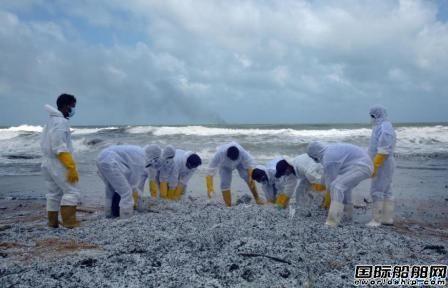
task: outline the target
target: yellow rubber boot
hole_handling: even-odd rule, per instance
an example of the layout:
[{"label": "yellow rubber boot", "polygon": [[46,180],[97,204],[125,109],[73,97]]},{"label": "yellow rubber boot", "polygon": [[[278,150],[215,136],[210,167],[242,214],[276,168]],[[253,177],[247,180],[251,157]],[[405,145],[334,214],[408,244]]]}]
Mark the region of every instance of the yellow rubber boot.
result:
[{"label": "yellow rubber boot", "polygon": [[331,195],[329,191],[326,191],[325,196],[324,194],[324,198],[321,205],[321,208],[323,208],[327,210],[330,208],[331,202]]},{"label": "yellow rubber boot", "polygon": [[138,207],[139,195],[137,191],[133,191],[132,195],[134,204],[133,208],[134,208],[135,211]]},{"label": "yellow rubber boot", "polygon": [[167,199],[168,195],[168,183],[166,182],[161,182],[160,185],[160,197],[163,199]]},{"label": "yellow rubber boot", "polygon": [[48,227],[54,228],[58,228],[59,227],[59,223],[58,218],[59,211],[48,211]]},{"label": "yellow rubber boot", "polygon": [[227,207],[231,207],[231,190],[223,190],[222,193],[224,201]]},{"label": "yellow rubber boot", "polygon": [[289,201],[289,197],[285,194],[281,193],[282,194],[279,194],[276,200],[276,201],[275,205],[279,208],[283,208],[283,210],[287,206]]},{"label": "yellow rubber boot", "polygon": [[77,221],[76,216],[76,206],[61,206],[61,210],[60,210],[62,218],[62,225],[67,228],[72,228],[79,227],[79,221]]},{"label": "yellow rubber boot", "polygon": [[157,183],[154,181],[150,181],[149,184],[149,189],[151,196],[151,197],[156,198],[157,198]]},{"label": "yellow rubber boot", "polygon": [[209,199],[211,199],[214,192],[213,177],[213,176],[208,175],[207,177],[206,175],[206,180],[207,194]]}]

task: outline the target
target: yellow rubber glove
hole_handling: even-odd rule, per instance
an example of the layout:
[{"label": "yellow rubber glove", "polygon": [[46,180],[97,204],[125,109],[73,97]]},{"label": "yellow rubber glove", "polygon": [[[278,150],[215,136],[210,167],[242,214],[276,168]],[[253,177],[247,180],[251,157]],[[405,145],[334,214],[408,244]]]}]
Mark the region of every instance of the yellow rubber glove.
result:
[{"label": "yellow rubber glove", "polygon": [[79,176],[77,170],[76,165],[70,152],[62,152],[58,154],[58,159],[67,170],[67,178],[66,178],[69,183],[75,183],[79,181]]},{"label": "yellow rubber glove", "polygon": [[170,189],[172,188],[168,189],[167,198],[170,200],[175,200],[175,194],[176,188],[172,189]]},{"label": "yellow rubber glove", "polygon": [[322,184],[318,184],[314,183],[316,184],[311,184],[311,188],[316,191],[320,192],[324,192],[326,190],[326,186]]},{"label": "yellow rubber glove", "polygon": [[327,192],[325,193],[324,198],[322,202],[321,207],[328,210],[330,208],[331,202],[331,195],[329,191],[325,191]]},{"label": "yellow rubber glove", "polygon": [[139,194],[137,191],[133,191],[132,195],[134,203],[134,209],[137,209],[138,208]]},{"label": "yellow rubber glove", "polygon": [[376,154],[373,160],[374,167],[374,171],[372,175],[372,177],[375,177],[379,169],[386,159],[388,155],[384,154],[377,153],[379,154]]},{"label": "yellow rubber glove", "polygon": [[168,183],[166,182],[161,182],[160,185],[160,197],[163,199],[167,199],[168,197]]},{"label": "yellow rubber glove", "polygon": [[174,195],[174,200],[180,200],[183,194],[184,190],[184,186],[181,184],[180,184],[176,187]]},{"label": "yellow rubber glove", "polygon": [[156,198],[157,198],[157,185],[156,181],[151,180],[149,183],[149,189],[151,196],[151,197]]},{"label": "yellow rubber glove", "polygon": [[225,204],[227,207],[231,207],[231,202],[232,204],[231,197],[231,190],[224,190],[223,192],[222,190],[223,199],[225,203]]},{"label": "yellow rubber glove", "polygon": [[206,183],[208,198],[210,199],[212,196],[214,192],[213,177],[214,176],[209,175],[207,176],[206,177]]},{"label": "yellow rubber glove", "polygon": [[279,208],[286,208],[287,204],[288,204],[289,198],[286,194],[280,193],[277,197],[275,205]]},{"label": "yellow rubber glove", "polygon": [[259,197],[257,189],[255,182],[255,181],[252,180],[248,185],[251,192],[255,200],[256,204],[260,205],[264,205],[265,204],[263,200]]}]

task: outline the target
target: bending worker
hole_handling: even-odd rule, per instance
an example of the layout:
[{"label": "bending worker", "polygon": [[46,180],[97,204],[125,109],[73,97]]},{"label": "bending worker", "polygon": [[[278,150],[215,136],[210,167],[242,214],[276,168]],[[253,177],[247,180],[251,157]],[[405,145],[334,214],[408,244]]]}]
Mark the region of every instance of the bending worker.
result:
[{"label": "bending worker", "polygon": [[138,202],[148,175],[145,169],[146,164],[145,150],[139,146],[129,145],[114,145],[103,150],[99,155],[97,161],[97,165],[99,174],[106,186],[105,193],[105,213],[106,217],[117,217],[126,218],[131,216]]},{"label": "bending worker", "polygon": [[171,145],[167,145],[163,150],[161,162],[161,166],[159,168],[157,176],[157,181],[159,182],[160,194],[160,199],[169,199],[168,183],[170,175],[173,173],[174,167],[175,148]]},{"label": "bending worker", "polygon": [[329,226],[338,226],[344,213],[344,205],[348,214],[353,210],[352,197],[352,189],[358,185],[362,181],[369,178],[372,175],[373,169],[372,161],[366,152],[358,146],[346,143],[326,144],[317,141],[309,144],[307,151],[308,155],[315,161],[322,164],[324,171],[324,182],[331,195],[331,203],[327,219],[325,224]]},{"label": "bending worker", "polygon": [[277,163],[283,158],[277,157],[274,159],[269,161],[265,166],[261,165],[257,165],[252,172],[252,179],[261,184],[266,199],[268,203],[275,204],[276,199],[279,191],[283,191],[284,186],[282,182],[283,178],[276,178],[275,176]]},{"label": "bending worker", "polygon": [[275,177],[278,178],[284,177],[285,179],[284,191],[280,192],[276,200],[276,205],[280,208],[286,208],[293,193],[296,192],[296,205],[298,204],[299,200],[309,189],[313,189],[317,191],[325,191],[325,186],[321,184],[322,180],[323,169],[321,165],[317,163],[306,154],[302,154],[292,159],[284,158],[276,164],[276,172]]},{"label": "bending worker", "polygon": [[196,154],[190,151],[180,150],[182,149],[176,149],[174,159],[174,166],[169,176],[168,185],[169,186],[168,193],[168,199],[173,200],[179,200],[185,192],[187,185],[192,176],[200,165],[202,164],[201,158]]},{"label": "bending worker", "polygon": [[232,170],[237,169],[240,176],[247,184],[257,204],[261,205],[263,202],[259,197],[257,190],[256,185],[251,176],[253,167],[255,166],[253,157],[241,146],[235,142],[230,142],[230,143],[219,146],[214,156],[209,165],[208,174],[206,177],[207,191],[209,199],[214,192],[213,181],[213,177],[218,169],[220,174],[222,195],[226,206],[231,207],[231,189]]},{"label": "bending worker", "polygon": [[373,200],[373,219],[366,225],[373,227],[381,226],[381,224],[392,225],[393,221],[394,205],[391,184],[395,166],[394,155],[393,156],[396,140],[396,135],[391,122],[387,120],[387,113],[385,108],[378,106],[370,108],[370,115],[373,126],[372,129],[372,134],[369,147],[369,154],[373,161],[374,167],[374,171],[372,177],[370,192]]},{"label": "bending worker", "polygon": [[151,197],[156,198],[158,197],[158,186],[159,188],[158,175],[159,171],[162,165],[162,160],[161,158],[162,150],[159,145],[151,144],[145,147],[146,166],[145,167],[148,175],[149,183],[149,189]]},{"label": "bending worker", "polygon": [[60,210],[62,218],[62,226],[69,228],[79,227],[79,223],[76,219],[76,208],[80,199],[80,193],[76,184],[79,180],[77,168],[73,156],[73,148],[71,140],[71,134],[68,119],[74,116],[75,113],[76,99],[73,95],[63,94],[57,98],[57,109],[49,105],[44,105],[49,115],[47,123],[43,130],[40,144],[43,155],[42,168],[42,172],[49,191],[46,195],[47,201],[48,226],[54,228],[59,227],[58,215]]}]

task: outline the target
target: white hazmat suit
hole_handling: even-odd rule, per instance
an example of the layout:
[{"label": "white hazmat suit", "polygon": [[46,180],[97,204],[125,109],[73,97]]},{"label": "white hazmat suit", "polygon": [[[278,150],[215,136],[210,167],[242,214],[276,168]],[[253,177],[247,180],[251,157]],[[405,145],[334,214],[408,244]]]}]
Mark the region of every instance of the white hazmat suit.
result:
[{"label": "white hazmat suit", "polygon": [[117,145],[111,146],[103,150],[98,156],[97,163],[99,174],[106,186],[105,195],[105,211],[106,217],[117,216],[112,214],[112,200],[115,193],[120,196],[119,207],[119,216],[124,218],[132,215],[134,207],[133,190],[141,194],[148,175],[145,168],[146,164],[145,150],[139,146],[129,145]]},{"label": "white hazmat suit", "polygon": [[[208,194],[210,198],[214,190],[213,187],[213,177],[219,169],[221,181],[221,188],[224,200],[227,206],[231,206],[231,192],[230,192],[232,176],[232,171],[236,169],[241,177],[248,185],[257,204],[263,204],[263,201],[259,198],[255,183],[254,182],[251,177],[251,170],[256,166],[253,158],[242,146],[235,142],[230,142],[230,143],[219,146],[209,165],[208,172],[206,179]],[[227,155],[230,147],[236,147],[239,153],[237,159],[235,160],[230,159]]]},{"label": "white hazmat suit", "polygon": [[47,204],[47,211],[59,211],[60,206],[77,206],[80,200],[80,192],[76,184],[69,183],[66,176],[67,170],[58,158],[59,153],[67,152],[73,155],[73,148],[71,138],[70,126],[68,121],[59,110],[49,105],[44,106],[49,115],[48,121],[43,130],[40,144],[43,155],[42,162],[42,173],[48,188],[48,193],[46,194]]},{"label": "white hazmat suit", "polygon": [[283,191],[284,187],[283,178],[276,178],[275,176],[277,163],[283,158],[277,157],[267,162],[266,165],[257,165],[255,168],[259,169],[265,172],[267,179],[261,183],[263,192],[264,192],[266,200],[274,205],[278,192]]},{"label": "white hazmat suit", "polygon": [[391,187],[392,179],[395,167],[394,152],[396,141],[396,135],[391,122],[387,120],[387,114],[386,109],[380,106],[373,106],[369,112],[372,118],[372,133],[368,152],[374,164],[375,172],[372,179],[370,192],[373,200],[373,220],[367,224],[373,227],[383,224],[393,224],[393,212],[394,208],[393,197]]},{"label": "white hazmat suit", "polygon": [[311,184],[321,184],[322,180],[323,168],[321,164],[317,163],[306,154],[302,154],[292,159],[285,158],[288,164],[293,167],[295,173],[285,176],[285,186],[284,193],[288,200],[292,197],[294,192],[296,192],[296,205],[298,204],[299,198],[304,196],[307,191],[311,189]]},{"label": "white hazmat suit", "polygon": [[362,181],[369,178],[372,174],[373,170],[373,165],[371,160],[367,153],[359,147],[351,144],[343,143],[329,144],[327,145],[321,142],[316,141],[311,143],[308,147],[307,153],[314,160],[322,164],[324,171],[324,182],[331,195],[331,203],[326,223],[326,225],[333,226],[337,226],[340,222],[343,215],[344,205],[349,206],[347,210],[352,211],[352,202],[351,198],[352,190],[355,187]]}]

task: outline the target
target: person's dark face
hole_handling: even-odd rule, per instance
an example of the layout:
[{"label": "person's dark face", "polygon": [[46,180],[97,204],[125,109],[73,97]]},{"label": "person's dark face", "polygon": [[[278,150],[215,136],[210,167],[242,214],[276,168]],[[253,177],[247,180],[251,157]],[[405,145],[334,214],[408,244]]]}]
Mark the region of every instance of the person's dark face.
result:
[{"label": "person's dark face", "polygon": [[268,181],[267,175],[263,175],[261,176],[256,179],[254,178],[255,181],[259,183],[263,183]]},{"label": "person's dark face", "polygon": [[291,166],[290,166],[286,168],[284,175],[287,176],[288,176],[294,173],[293,167]]},{"label": "person's dark face", "polygon": [[65,118],[69,118],[70,114],[72,110],[72,109],[76,107],[76,102],[71,102],[71,103],[66,105],[60,109],[59,109]]}]

